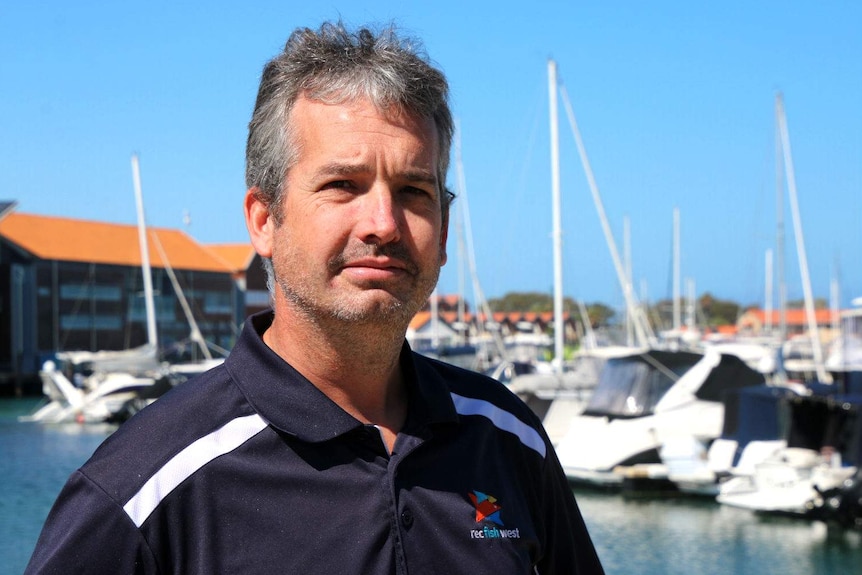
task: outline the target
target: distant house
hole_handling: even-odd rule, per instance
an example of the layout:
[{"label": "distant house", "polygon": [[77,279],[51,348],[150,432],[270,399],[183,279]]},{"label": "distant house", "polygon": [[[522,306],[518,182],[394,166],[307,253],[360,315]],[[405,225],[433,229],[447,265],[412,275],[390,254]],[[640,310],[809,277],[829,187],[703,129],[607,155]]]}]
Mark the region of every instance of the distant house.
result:
[{"label": "distant house", "polygon": [[[414,317],[408,330],[407,339],[415,348],[420,349],[430,346],[432,341],[439,345],[453,345],[477,338],[482,333],[496,332],[507,345],[516,345],[520,343],[532,347],[550,345],[552,342],[548,336],[553,330],[554,318],[552,312],[493,312],[490,318],[483,313],[475,313],[456,295],[439,295],[437,302],[437,322],[433,318],[430,303]],[[575,341],[579,338],[578,327],[573,319],[567,312],[563,316],[566,341]],[[463,307],[463,316],[459,315],[458,308]]]},{"label": "distant house", "polygon": [[[12,203],[0,205],[0,379],[36,375],[43,361],[59,351],[124,349],[146,344],[147,334],[141,252],[137,226],[17,213]],[[199,244],[183,231],[150,227],[147,236],[154,291],[159,348],[179,354],[195,352],[188,344],[190,326],[171,278],[173,274],[206,341],[230,350],[247,311],[245,293],[250,283],[257,285],[256,257],[249,244],[208,246]]]},{"label": "distant house", "polygon": [[459,332],[455,329],[451,323],[438,316],[438,321],[433,321],[432,313],[426,309],[417,313],[409,324],[406,338],[414,349],[419,351],[438,347],[455,345],[460,336]]},{"label": "distant house", "polygon": [[[742,335],[760,335],[765,333],[769,328],[778,329],[781,321],[781,311],[775,310],[769,314],[760,308],[751,308],[744,312],[737,321],[738,333]],[[805,309],[787,309],[785,319],[788,337],[804,334],[809,330],[807,315]],[[837,323],[838,318],[836,313],[829,309],[816,309],[814,315],[815,321],[819,329],[828,330]]]}]

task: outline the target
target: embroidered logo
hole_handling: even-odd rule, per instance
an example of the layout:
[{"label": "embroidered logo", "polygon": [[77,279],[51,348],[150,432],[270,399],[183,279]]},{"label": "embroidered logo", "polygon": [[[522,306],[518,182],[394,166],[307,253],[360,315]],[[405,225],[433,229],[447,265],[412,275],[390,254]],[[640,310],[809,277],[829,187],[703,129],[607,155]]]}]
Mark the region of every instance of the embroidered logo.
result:
[{"label": "embroidered logo", "polygon": [[476,539],[520,538],[519,528],[506,529],[500,516],[502,508],[497,499],[492,496],[479,491],[473,491],[468,495],[475,509],[475,521],[477,524],[484,523],[481,529],[477,528],[471,529],[470,538]]},{"label": "embroidered logo", "polygon": [[475,519],[477,523],[481,522],[487,519],[502,527],[503,524],[500,518],[500,514],[501,506],[497,504],[497,498],[474,490],[469,496],[475,508]]}]

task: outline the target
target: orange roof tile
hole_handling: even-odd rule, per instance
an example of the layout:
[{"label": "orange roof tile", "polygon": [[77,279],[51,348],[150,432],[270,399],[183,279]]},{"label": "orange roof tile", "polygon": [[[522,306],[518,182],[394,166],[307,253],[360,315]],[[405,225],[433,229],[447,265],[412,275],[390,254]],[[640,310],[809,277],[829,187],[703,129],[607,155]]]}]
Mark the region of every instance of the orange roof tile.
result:
[{"label": "orange roof tile", "polygon": [[[451,324],[458,321],[458,313],[453,311],[447,312],[443,311],[438,313],[439,317],[448,324]],[[465,321],[467,316],[465,315]]]},{"label": "orange roof tile", "polygon": [[715,329],[719,334],[732,335],[738,333],[738,327],[734,325],[718,325]]},{"label": "orange roof tile", "polygon": [[409,329],[417,330],[424,326],[431,318],[431,313],[428,311],[420,311],[414,316],[409,325]]},{"label": "orange roof tile", "polygon": [[250,243],[239,243],[235,244],[209,244],[205,246],[222,259],[237,272],[244,272],[249,268],[256,254],[255,250]]},{"label": "orange roof tile", "polygon": [[[11,213],[0,221],[0,235],[36,257],[46,260],[88,262],[113,265],[140,266],[142,260],[140,251],[137,226],[106,223],[58,217]],[[148,249],[151,266],[158,268],[167,267],[160,253],[163,249],[170,267],[175,269],[229,273],[233,271],[227,263],[199,244],[182,231],[151,227],[148,231]]]},{"label": "orange roof tile", "polygon": [[[806,311],[803,309],[786,309],[786,322],[790,325],[807,325]],[[833,313],[831,309],[814,309],[815,322],[819,325],[829,324],[833,318]],[[746,312],[754,315],[760,322],[765,322],[766,318],[766,311],[759,309],[753,309]],[[780,311],[774,309],[771,313],[771,320],[774,325],[778,325],[780,318]]]}]

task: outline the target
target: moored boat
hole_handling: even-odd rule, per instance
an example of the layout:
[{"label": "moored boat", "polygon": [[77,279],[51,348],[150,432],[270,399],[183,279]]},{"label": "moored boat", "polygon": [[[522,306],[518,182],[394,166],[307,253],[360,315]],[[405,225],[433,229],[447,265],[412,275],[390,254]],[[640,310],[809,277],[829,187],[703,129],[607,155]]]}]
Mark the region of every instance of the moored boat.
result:
[{"label": "moored boat", "polygon": [[840,488],[856,474],[862,457],[862,395],[825,392],[821,389],[819,393],[788,398],[789,418],[785,447],[778,449],[753,466],[753,473],[734,476],[720,486],[717,502],[758,512],[806,517],[817,507],[822,507],[823,493]]},{"label": "moored boat", "polygon": [[706,443],[719,436],[722,428],[724,407],[720,400],[724,391],[763,383],[763,375],[749,368],[740,358],[707,350],[704,354],[685,351],[651,350],[609,360],[585,410],[573,418],[566,434],[557,447],[559,458],[570,481],[605,487],[622,487],[628,477],[641,487],[650,482],[665,483],[669,480],[659,452],[664,443],[679,437],[693,437]]}]

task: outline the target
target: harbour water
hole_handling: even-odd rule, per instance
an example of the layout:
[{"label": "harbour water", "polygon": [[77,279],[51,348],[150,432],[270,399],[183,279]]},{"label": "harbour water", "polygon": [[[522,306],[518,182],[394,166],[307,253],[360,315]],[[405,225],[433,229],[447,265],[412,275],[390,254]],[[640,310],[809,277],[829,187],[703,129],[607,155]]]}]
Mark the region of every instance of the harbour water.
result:
[{"label": "harbour water", "polygon": [[[771,574],[794,575],[862,575],[862,532],[826,529],[826,525],[793,519],[761,516],[698,499],[633,499],[614,494],[576,490],[576,495],[608,575],[751,575]],[[71,424],[50,426],[18,422],[17,416],[31,411],[36,403],[31,400],[0,400],[0,571],[0,575],[19,574],[23,571],[51,505],[69,474],[82,463],[111,432],[113,427]]]}]

